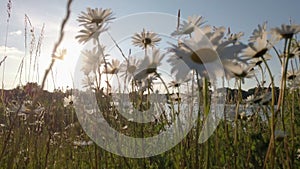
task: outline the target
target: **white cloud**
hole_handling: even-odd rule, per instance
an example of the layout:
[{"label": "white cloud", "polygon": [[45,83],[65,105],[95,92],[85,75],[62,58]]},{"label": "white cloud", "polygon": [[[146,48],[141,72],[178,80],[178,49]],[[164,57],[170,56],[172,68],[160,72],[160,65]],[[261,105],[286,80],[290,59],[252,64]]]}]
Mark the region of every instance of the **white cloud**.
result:
[{"label": "white cloud", "polygon": [[9,35],[14,36],[18,36],[22,34],[22,31],[20,30],[16,30],[18,31],[10,32]]},{"label": "white cloud", "polygon": [[0,56],[2,57],[7,56],[9,58],[15,59],[19,59],[24,56],[24,52],[14,47],[6,47],[5,49],[5,46],[0,46]]}]

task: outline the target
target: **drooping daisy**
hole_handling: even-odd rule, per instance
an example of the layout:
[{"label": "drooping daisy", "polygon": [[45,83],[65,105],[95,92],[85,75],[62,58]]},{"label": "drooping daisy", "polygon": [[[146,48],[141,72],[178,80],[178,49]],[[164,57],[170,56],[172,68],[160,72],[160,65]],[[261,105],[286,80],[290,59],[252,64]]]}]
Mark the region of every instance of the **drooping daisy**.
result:
[{"label": "drooping daisy", "polygon": [[295,58],[300,56],[300,49],[299,51],[300,48],[296,46],[291,46],[291,47],[288,53],[282,53],[280,56],[280,57],[285,58],[289,57],[290,58]]},{"label": "drooping daisy", "polygon": [[270,30],[275,34],[277,34],[280,38],[281,39],[291,39],[293,36],[294,35],[300,32],[300,25],[293,24],[289,25],[282,24],[281,27],[282,28],[277,27]]},{"label": "drooping daisy", "polygon": [[253,69],[254,65],[248,65],[247,63],[239,61],[231,60],[223,60],[223,62],[222,62],[225,69],[226,75],[227,78],[229,79],[234,78],[238,78],[243,80],[245,78],[249,78],[253,77],[254,74]]},{"label": "drooping daisy", "polygon": [[108,27],[106,26],[98,26],[100,27],[94,26],[86,26],[85,24],[84,29],[83,29],[79,31],[79,35],[78,35],[74,38],[78,39],[79,44],[80,43],[84,43],[83,44],[89,41],[89,40],[93,40],[94,44],[95,44],[97,39],[100,35],[102,33],[108,30]]},{"label": "drooping daisy", "polygon": [[111,9],[94,8],[96,9],[87,8],[87,12],[81,12],[81,14],[78,18],[77,21],[81,23],[80,25],[86,25],[91,26],[89,25],[94,25],[98,26],[110,21],[114,19],[112,11]]},{"label": "drooping daisy", "polygon": [[[261,65],[263,63],[263,59],[260,57],[258,58],[253,58],[249,60],[249,64],[257,66]],[[264,58],[266,61],[271,59],[271,55],[265,55]]]},{"label": "drooping daisy", "polygon": [[112,60],[111,64],[110,62],[106,63],[108,64],[107,70],[105,67],[102,73],[109,74],[117,74],[119,70],[120,65],[120,61],[116,59],[112,59]]},{"label": "drooping daisy", "polygon": [[177,30],[172,33],[171,32],[171,36],[182,35],[187,35],[185,34],[190,35],[194,30],[194,29],[198,27],[198,28],[205,23],[204,20],[205,19],[201,16],[189,16],[187,21],[183,21],[183,23],[181,23],[178,29],[179,30]]},{"label": "drooping daisy", "polygon": [[300,71],[294,71],[290,70],[288,71],[287,72],[287,80],[293,80],[300,76]]},{"label": "drooping daisy", "polygon": [[[84,75],[89,75],[90,72],[92,72],[96,73],[97,69],[104,63],[104,60],[106,56],[107,55],[103,56],[104,47],[100,47],[103,49],[99,49],[95,48],[92,50],[86,50],[82,52],[83,58],[84,56],[83,60],[84,64],[81,70],[86,74]],[[103,50],[101,53],[100,50]]]},{"label": "drooping daisy", "polygon": [[251,35],[249,41],[251,42],[255,42],[257,38],[263,38],[264,35],[265,37],[267,30],[267,22],[265,22],[261,25],[259,24],[257,29],[254,29],[253,34],[252,32],[252,37]]},{"label": "drooping daisy", "polygon": [[149,75],[155,73],[157,73],[157,68],[161,63],[161,62],[165,55],[165,53],[161,54],[159,49],[154,48],[152,52],[152,57],[146,55],[141,62],[137,70],[135,75],[134,76],[134,80],[138,80],[137,81],[141,80],[145,78]]},{"label": "drooping daisy", "polygon": [[[263,35],[262,38],[257,38],[255,42],[251,42],[249,43],[247,48],[243,51],[242,57],[246,59],[250,59],[255,58],[264,57],[265,55],[270,55],[267,53],[270,47],[271,47],[267,39],[267,35]],[[266,56],[268,57],[270,56]]]},{"label": "drooping daisy", "polygon": [[155,47],[160,40],[161,42],[161,38],[159,38],[157,34],[153,32],[146,31],[144,28],[143,30],[140,34],[136,33],[134,35],[132,38],[132,41],[133,45],[140,47],[143,49],[147,49],[147,47]]}]

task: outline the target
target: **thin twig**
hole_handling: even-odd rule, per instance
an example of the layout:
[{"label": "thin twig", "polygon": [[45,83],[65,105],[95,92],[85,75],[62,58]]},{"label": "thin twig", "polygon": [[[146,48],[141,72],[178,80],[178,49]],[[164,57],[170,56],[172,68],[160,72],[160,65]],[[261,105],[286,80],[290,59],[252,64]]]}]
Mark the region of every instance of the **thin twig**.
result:
[{"label": "thin twig", "polygon": [[38,98],[41,94],[44,88],[47,77],[55,62],[55,59],[52,57],[57,50],[63,39],[64,35],[64,29],[69,18],[71,13],[71,4],[73,0],[68,0],[67,7],[67,12],[65,17],[62,22],[60,30],[60,35],[58,40],[55,44],[51,55],[52,59],[52,60],[48,68],[49,69],[46,69],[41,86],[40,90],[33,101],[33,107],[36,103]]}]

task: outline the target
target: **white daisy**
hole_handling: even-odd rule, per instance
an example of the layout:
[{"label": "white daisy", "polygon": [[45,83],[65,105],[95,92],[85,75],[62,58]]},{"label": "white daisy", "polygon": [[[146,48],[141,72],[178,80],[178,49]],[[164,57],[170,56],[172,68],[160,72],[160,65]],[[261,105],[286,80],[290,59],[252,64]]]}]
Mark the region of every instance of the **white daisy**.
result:
[{"label": "white daisy", "polygon": [[171,35],[171,36],[191,34],[194,31],[195,27],[199,27],[205,23],[204,20],[205,19],[201,16],[189,16],[187,21],[183,21],[183,23],[181,23],[178,30],[174,31]]},{"label": "white daisy", "polygon": [[281,27],[282,28],[274,28],[270,30],[275,34],[277,34],[280,38],[281,39],[290,39],[292,38],[294,34],[296,34],[300,32],[300,25],[293,24],[289,25],[282,24]]},{"label": "white daisy", "polygon": [[286,53],[281,54],[280,57],[285,58],[289,57],[290,58],[295,58],[300,56],[300,48],[297,46],[291,46],[291,47],[288,53],[284,54]]},{"label": "white daisy", "polygon": [[134,35],[132,38],[132,41],[133,45],[140,47],[143,49],[147,49],[148,46],[153,47],[160,41],[161,41],[161,37],[160,39],[157,34],[153,32],[146,31],[144,28],[143,30],[140,34],[136,33]]},{"label": "white daisy", "polygon": [[111,10],[112,9],[105,9],[99,8],[101,9],[95,8],[96,9],[87,8],[87,12],[81,12],[81,14],[78,18],[77,21],[81,23],[81,25],[94,25],[98,26],[105,23],[106,22],[108,22],[114,19],[113,14]]},{"label": "white daisy", "polygon": [[265,37],[267,30],[266,32],[267,26],[267,22],[264,22],[261,26],[259,23],[258,28],[259,29],[254,29],[254,30],[251,37],[250,37],[249,41],[251,42],[255,42],[257,38],[263,38],[264,35]]},{"label": "white daisy", "polygon": [[[100,49],[95,48],[92,50],[86,50],[82,52],[82,54],[84,58],[83,59],[84,64],[81,70],[86,74],[84,75],[89,75],[90,71],[91,72],[97,73],[96,72],[101,65],[102,64],[104,63],[104,60],[106,56],[107,55],[103,56],[104,47],[100,47]],[[103,50],[102,52],[99,50]]]},{"label": "white daisy", "polygon": [[116,59],[112,59],[112,62],[107,63],[108,65],[107,69],[104,68],[103,72],[101,73],[110,74],[117,74],[119,70],[120,65],[120,61]]},{"label": "white daisy", "polygon": [[90,76],[85,76],[83,80],[82,81],[83,88],[89,87],[87,88],[93,88],[94,86],[94,79],[95,81],[94,77]]},{"label": "white daisy", "polygon": [[88,26],[84,25],[84,29],[83,29],[79,31],[79,35],[78,35],[74,38],[78,39],[79,44],[80,43],[84,43],[83,44],[89,41],[89,40],[93,40],[94,45],[96,42],[96,41],[100,35],[102,33],[108,30],[108,27],[104,26]]},{"label": "white daisy", "polygon": [[222,62],[225,69],[226,75],[227,78],[229,79],[234,78],[238,78],[243,80],[245,78],[250,78],[254,76],[254,74],[253,69],[254,65],[248,65],[247,63],[239,61],[231,60],[223,60],[223,62]]},{"label": "white daisy", "polygon": [[194,29],[194,35],[189,39],[184,39],[178,46],[173,44],[170,50],[173,54],[168,60],[172,66],[171,73],[176,75],[176,80],[182,81],[184,79],[191,69],[197,71],[200,75],[204,75],[207,73],[205,69],[204,64],[213,62],[220,58],[221,60],[236,57],[239,52],[246,47],[241,43],[233,43],[236,41],[235,39],[227,40],[224,38],[225,32],[225,28],[221,27],[214,30],[207,26],[202,29]]},{"label": "white daisy", "polygon": [[149,75],[155,73],[157,73],[157,68],[161,63],[161,62],[165,55],[165,53],[161,54],[160,53],[159,49],[154,48],[152,52],[152,57],[150,57],[147,55],[144,57],[139,66],[136,72],[138,72],[134,75],[134,79],[139,81],[145,78]]},{"label": "white daisy", "polygon": [[287,80],[294,80],[298,77],[300,76],[300,71],[296,71],[291,70],[287,71]]},{"label": "white daisy", "polygon": [[244,33],[242,32],[237,32],[239,33],[230,34],[227,39],[229,40],[227,41],[232,41],[234,43],[239,42],[242,36],[244,36]]},{"label": "white daisy", "polygon": [[266,57],[270,57],[271,56],[267,53],[270,47],[271,47],[268,41],[267,36],[267,32],[263,32],[261,36],[259,37],[254,41],[249,43],[247,48],[243,51],[242,56],[242,58],[248,59],[264,57],[266,54]]},{"label": "white daisy", "polygon": [[136,72],[137,69],[140,63],[141,62],[137,59],[133,57],[129,57],[128,60],[124,61],[120,66],[120,71],[119,69],[120,77],[124,78],[125,82],[129,82],[133,77]]},{"label": "white daisy", "polygon": [[66,107],[70,105],[71,107],[76,101],[76,97],[73,95],[69,95],[68,97],[64,97],[64,104],[63,102],[64,107]]},{"label": "white daisy", "polygon": [[181,42],[177,45],[171,44],[172,46],[169,50],[173,55],[167,60],[171,65],[172,66],[171,73],[176,75],[175,76],[177,81],[183,81],[186,76],[190,71],[191,70],[195,70],[199,73],[205,71],[204,64],[205,63],[211,62],[215,61],[218,57],[218,55],[216,51],[211,48],[211,46],[207,45],[207,40],[199,29],[195,29],[194,36],[190,39],[186,39]]}]

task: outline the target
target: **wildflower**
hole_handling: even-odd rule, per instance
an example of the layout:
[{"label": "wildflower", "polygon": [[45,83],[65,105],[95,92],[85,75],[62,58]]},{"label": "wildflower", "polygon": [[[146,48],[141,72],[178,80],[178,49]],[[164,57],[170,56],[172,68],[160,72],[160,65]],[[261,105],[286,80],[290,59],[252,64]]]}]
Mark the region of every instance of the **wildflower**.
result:
[{"label": "wildflower", "polygon": [[248,97],[247,95],[246,102],[250,102],[256,97],[253,95],[249,95]]},{"label": "wildflower", "polygon": [[96,78],[89,76],[85,76],[83,80],[82,79],[82,84],[85,89],[87,87],[92,88],[94,85],[94,79]]},{"label": "wildflower", "polygon": [[[260,66],[263,62],[263,58],[259,57],[260,58],[253,58],[249,60],[249,64],[251,64],[256,66]],[[271,59],[271,55],[265,55],[264,58],[266,61]]]},{"label": "wildflower", "polygon": [[243,57],[246,59],[250,59],[264,57],[266,54],[268,58],[269,57],[270,57],[268,53],[267,53],[270,47],[271,47],[269,43],[268,44],[267,36],[267,32],[265,32],[260,36],[262,37],[258,37],[255,41],[249,43],[247,48],[243,51],[242,56]]},{"label": "wildflower", "polygon": [[81,33],[74,38],[78,39],[79,44],[80,43],[84,43],[83,44],[87,42],[92,39],[94,44],[95,44],[97,40],[101,33],[102,33],[108,30],[108,27],[104,26],[97,27],[95,26],[86,26],[85,24],[84,29],[83,29],[78,32]]},{"label": "wildflower", "polygon": [[234,43],[238,42],[240,40],[243,35],[244,37],[244,33],[242,32],[237,33],[228,35],[230,36],[226,39],[228,39],[228,41],[232,41]]},{"label": "wildflower", "polygon": [[105,9],[99,8],[101,9],[95,8],[96,9],[87,8],[87,12],[81,12],[81,14],[78,18],[77,21],[81,23],[81,25],[94,25],[98,26],[110,21],[114,19],[113,14],[111,10],[112,9]]},{"label": "wildflower", "polygon": [[223,62],[223,66],[224,66],[227,77],[228,78],[239,78],[243,80],[245,78],[249,78],[253,77],[254,74],[253,69],[254,66],[252,65],[248,65],[247,63],[239,61],[229,60],[224,60]]},{"label": "wildflower", "polygon": [[207,73],[203,64],[215,62],[218,58],[222,59],[235,57],[241,50],[245,48],[245,45],[241,44],[233,43],[237,40],[225,40],[224,36],[225,34],[225,28],[221,27],[217,28],[213,31],[210,27],[206,27],[202,29],[194,29],[194,36],[191,37],[191,39],[184,40],[177,45],[172,44],[170,51],[174,54],[167,60],[172,66],[171,73],[175,74],[177,80],[184,80],[183,78],[188,74],[191,69],[197,71],[201,75],[205,75]]},{"label": "wildflower", "polygon": [[285,58],[289,57],[290,58],[295,58],[300,56],[300,52],[299,47],[293,46],[292,45],[288,53],[284,53],[280,55],[280,57]]},{"label": "wildflower", "polygon": [[89,75],[89,74],[92,70],[95,73],[101,65],[102,64],[104,63],[104,60],[107,55],[103,55],[104,47],[101,47],[97,52],[97,49],[95,48],[92,50],[86,50],[82,52],[83,58],[84,56],[83,60],[84,64],[81,70],[86,74],[84,75]]},{"label": "wildflower", "polygon": [[204,19],[202,16],[189,16],[187,21],[183,21],[183,23],[181,23],[179,29],[175,31],[170,35],[173,36],[180,35],[191,34],[193,32],[196,27],[199,27],[204,24],[203,18]]},{"label": "wildflower", "polygon": [[147,49],[148,46],[153,47],[160,41],[161,41],[161,37],[160,39],[157,34],[153,32],[146,31],[144,28],[143,31],[139,34],[135,33],[133,37],[132,36],[132,41],[133,45],[140,47],[143,49]]},{"label": "wildflower", "polygon": [[133,57],[129,57],[128,60],[124,61],[120,66],[119,72],[121,77],[123,77],[125,81],[126,82],[130,81],[133,77],[136,72],[137,69],[140,63],[141,62],[137,59]]},{"label": "wildflower", "polygon": [[264,38],[265,35],[266,37],[267,22],[264,22],[261,26],[259,23],[258,28],[259,29],[254,29],[253,33],[252,34],[252,35],[249,40],[250,42],[254,42],[259,38]]},{"label": "wildflower", "polygon": [[64,107],[66,107],[70,105],[71,107],[74,103],[75,101],[76,103],[76,99],[75,96],[71,95],[69,95],[69,96],[64,98],[64,104],[63,102]]},{"label": "wildflower", "polygon": [[242,120],[246,120],[247,119],[246,112],[244,111],[240,113],[239,112],[238,117]]},{"label": "wildflower", "polygon": [[297,76],[298,78],[300,74],[300,71],[295,71],[291,70],[287,72],[287,79],[290,80],[295,80]]},{"label": "wildflower", "polygon": [[281,27],[281,28],[276,27],[276,28],[271,29],[271,31],[281,39],[290,39],[292,38],[294,34],[296,34],[300,32],[300,25],[293,24],[289,25],[282,24]]},{"label": "wildflower", "polygon": [[136,72],[138,72],[134,75],[134,79],[137,80],[141,80],[145,78],[149,75],[155,73],[157,73],[157,68],[161,63],[162,59],[164,58],[165,54],[160,54],[160,53],[159,49],[155,49],[155,47],[152,52],[152,57],[149,57],[147,54],[141,62]]},{"label": "wildflower", "polygon": [[56,59],[58,59],[63,60],[66,54],[67,54],[67,50],[65,49],[61,49],[57,51],[56,51],[52,57]]},{"label": "wildflower", "polygon": [[115,74],[119,71],[120,61],[116,59],[113,59],[111,63],[108,63],[108,65],[107,70],[105,67],[103,73],[110,74]]},{"label": "wildflower", "polygon": [[270,92],[266,92],[268,93],[265,93],[259,96],[255,97],[253,96],[255,95],[248,96],[246,102],[256,104],[266,105],[270,102],[272,98],[272,93]]},{"label": "wildflower", "polygon": [[106,31],[108,28],[107,23],[112,20],[115,19],[113,16],[111,9],[104,9],[104,11],[101,7],[100,9],[96,8],[95,9],[87,8],[87,12],[82,12],[80,16],[78,17],[77,21],[81,23],[80,26],[83,26],[83,29],[78,32],[81,33],[74,38],[78,39],[79,43],[85,43],[92,39],[93,39],[95,44],[98,37],[99,37],[101,33]]},{"label": "wildflower", "polygon": [[209,46],[204,44],[207,39],[203,38],[202,32],[200,30],[196,29],[194,33],[196,34],[190,39],[185,40],[177,45],[171,44],[173,46],[168,50],[173,54],[168,60],[172,67],[173,66],[171,70],[171,73],[175,73],[176,79],[178,81],[183,81],[184,79],[191,69],[195,70],[199,73],[203,72],[205,70],[204,65],[204,63],[207,63],[215,61],[218,57],[218,55],[216,51]]}]

